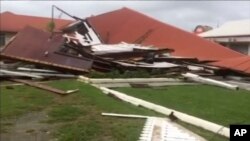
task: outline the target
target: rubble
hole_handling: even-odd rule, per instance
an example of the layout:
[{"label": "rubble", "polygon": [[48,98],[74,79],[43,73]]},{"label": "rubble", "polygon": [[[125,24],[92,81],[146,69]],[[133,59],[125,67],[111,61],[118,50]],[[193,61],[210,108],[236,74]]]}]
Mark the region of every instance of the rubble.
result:
[{"label": "rubble", "polygon": [[[229,137],[229,128],[183,113],[140,99],[109,89],[115,87],[128,87],[145,88],[158,86],[175,85],[190,85],[205,84],[218,86],[234,90],[243,89],[249,90],[249,79],[245,76],[250,76],[250,72],[249,57],[240,57],[241,54],[233,52],[218,45],[213,44],[185,33],[180,33],[183,31],[172,29],[179,33],[175,35],[167,34],[169,27],[163,24],[154,24],[152,19],[152,25],[162,27],[162,30],[142,28],[144,29],[137,32],[133,38],[128,37],[130,34],[119,33],[116,41],[114,36],[111,42],[109,36],[110,32],[103,31],[93,18],[87,19],[82,19],[76,18],[76,21],[64,27],[61,32],[48,32],[28,26],[19,32],[1,51],[1,64],[0,77],[6,79],[62,95],[66,95],[78,91],[78,89],[65,91],[43,84],[28,80],[31,79],[42,80],[68,78],[77,78],[98,88],[106,94],[122,101],[127,102],[136,106],[141,106],[168,116],[174,113],[177,118],[183,121],[224,136]],[[155,122],[162,128],[161,136],[156,138],[168,139],[177,138],[184,134],[167,134],[164,128],[172,124],[164,119],[155,119],[151,120]],[[84,77],[94,72],[105,74],[112,72],[117,72],[118,74],[125,74],[126,78],[115,78],[95,79]],[[102,113],[102,115],[111,116],[144,118],[148,119],[152,117],[148,117],[133,115],[120,115],[111,113]],[[149,74],[146,76],[154,78],[140,78],[127,72],[139,72],[142,70]],[[151,140],[154,132],[150,131],[150,135],[142,133],[139,140],[147,139]],[[130,25],[134,22],[128,22],[128,25],[121,27],[121,31],[128,30],[132,33],[134,28],[130,30]],[[225,59],[215,52],[220,52],[225,51],[224,55]],[[178,34],[183,39],[179,41],[175,39]],[[187,138],[180,138],[184,140],[194,140],[188,136]],[[145,130],[152,130],[146,125]],[[233,78],[238,81],[228,81]],[[155,79],[154,71],[158,75]],[[235,60],[229,57],[237,57]],[[164,35],[163,39],[158,38]],[[110,31],[114,31],[111,27]],[[96,31],[95,27],[99,28]],[[145,39],[148,42],[144,43]],[[192,49],[187,48],[192,46]]]},{"label": "rubble", "polygon": [[[223,61],[216,61],[207,57],[198,57],[202,54],[177,56],[176,51],[173,47],[168,47],[156,46],[159,44],[142,44],[147,38],[151,38],[152,34],[156,34],[154,29],[149,30],[137,39],[132,43],[123,41],[117,42],[109,42],[101,36],[100,29],[96,30],[97,25],[93,23],[93,18],[81,19],[67,14],[76,20],[70,24],[62,28],[62,32],[48,32],[28,26],[19,32],[1,51],[1,62],[5,69],[1,71],[1,77],[5,77],[18,78],[23,77],[44,79],[55,78],[75,78],[79,75],[84,75],[93,72],[108,73],[116,70],[119,74],[124,74],[128,72],[143,70],[153,77],[153,72],[158,72],[159,77],[164,77],[169,76],[179,78],[188,77],[181,74],[190,73],[211,79],[223,79],[228,75],[244,76],[248,75],[247,66],[245,62],[244,67],[238,66],[235,74],[231,67],[223,65]],[[6,63],[6,59],[18,62],[19,63]],[[199,44],[208,44],[206,41],[199,41]],[[249,57],[238,58],[241,60],[247,60]],[[236,54],[227,50],[230,54]],[[195,43],[199,40],[195,38]],[[26,68],[24,64],[29,64]],[[179,47],[177,52],[180,52]],[[189,35],[191,40],[191,35]]]}]

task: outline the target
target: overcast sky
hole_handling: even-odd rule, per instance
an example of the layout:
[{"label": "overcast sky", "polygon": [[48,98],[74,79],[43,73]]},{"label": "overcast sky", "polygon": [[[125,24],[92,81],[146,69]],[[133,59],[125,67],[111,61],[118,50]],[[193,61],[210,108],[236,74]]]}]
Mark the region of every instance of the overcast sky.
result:
[{"label": "overcast sky", "polygon": [[[87,17],[91,15],[97,15],[106,12],[122,8],[123,7],[127,7],[138,11],[156,19],[189,31],[193,30],[195,26],[200,24],[205,25],[209,25],[215,28],[218,24],[220,25],[228,21],[246,19],[250,19],[250,1],[177,1],[153,1],[155,2],[147,1],[1,1],[1,12],[8,11],[14,12],[14,13],[30,15],[50,17],[51,13],[51,5],[56,5],[66,11],[73,15],[80,17]],[[62,14],[62,18],[68,18],[68,17]],[[59,16],[60,12],[57,11],[55,14]]]}]

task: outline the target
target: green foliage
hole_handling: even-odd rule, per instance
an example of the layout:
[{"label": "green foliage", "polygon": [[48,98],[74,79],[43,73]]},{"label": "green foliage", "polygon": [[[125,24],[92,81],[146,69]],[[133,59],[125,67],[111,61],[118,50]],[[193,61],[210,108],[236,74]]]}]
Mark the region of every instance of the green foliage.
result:
[{"label": "green foliage", "polygon": [[53,32],[55,27],[55,23],[52,21],[50,21],[47,25],[47,29],[49,32]]},{"label": "green foliage", "polygon": [[132,70],[134,71],[129,70],[123,71],[125,72],[121,72],[118,70],[112,70],[111,72],[105,73],[95,72],[97,71],[90,72],[87,76],[91,78],[149,78],[151,77],[150,72],[147,71],[143,69],[139,69],[137,70]]},{"label": "green foliage", "polygon": [[96,71],[92,71],[88,73],[87,76],[87,77],[94,78],[105,78],[105,73],[103,73]]}]

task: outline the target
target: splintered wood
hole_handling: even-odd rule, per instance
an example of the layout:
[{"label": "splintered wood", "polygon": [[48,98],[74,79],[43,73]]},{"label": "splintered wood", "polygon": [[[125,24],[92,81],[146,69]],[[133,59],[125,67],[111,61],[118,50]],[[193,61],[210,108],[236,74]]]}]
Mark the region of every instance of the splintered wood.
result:
[{"label": "splintered wood", "polygon": [[47,85],[37,83],[30,81],[18,79],[9,79],[13,81],[18,82],[34,87],[45,90],[55,93],[62,95],[65,95],[76,92],[77,90],[78,92],[78,89],[74,90],[71,90],[65,91],[55,88],[52,87]]}]

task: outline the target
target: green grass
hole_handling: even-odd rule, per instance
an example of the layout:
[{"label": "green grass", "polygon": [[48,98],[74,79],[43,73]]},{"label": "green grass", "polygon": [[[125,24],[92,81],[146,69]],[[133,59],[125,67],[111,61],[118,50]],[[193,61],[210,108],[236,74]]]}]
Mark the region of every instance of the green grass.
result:
[{"label": "green grass", "polygon": [[250,111],[249,113],[250,105],[250,92],[243,90],[236,91],[222,88],[205,85],[195,85],[193,86],[173,86],[153,88],[117,88],[117,90],[148,101],[185,113],[196,116],[200,118],[226,126],[229,126],[229,124],[239,123],[244,124],[250,124]]},{"label": "green grass", "polygon": [[1,102],[0,103],[0,110],[1,116],[0,114],[1,119],[7,119],[10,117],[15,117],[30,111],[38,111],[44,108],[48,105],[52,103],[53,97],[50,93],[48,95],[46,91],[42,91],[35,88],[24,86],[13,86],[14,89],[6,89],[6,87],[1,87],[0,90],[0,98]]},{"label": "green grass", "polygon": [[[66,90],[73,89],[79,89],[78,92],[65,96],[60,96],[50,92],[26,86],[14,86],[14,89],[7,89],[4,87],[1,88],[1,118],[5,119],[16,118],[16,117],[34,110],[39,111],[45,111],[48,113],[49,117],[48,123],[55,125],[54,136],[60,141],[73,141],[71,140],[83,141],[133,141],[137,140],[144,124],[145,120],[138,119],[120,118],[104,116],[101,115],[102,112],[109,112],[127,114],[133,114],[157,116],[161,116],[161,115],[152,111],[126,103],[120,101],[105,95],[99,90],[87,84],[73,80],[58,80],[60,81],[49,82],[48,84],[54,87]],[[213,134],[196,127],[184,124],[184,126],[207,138],[211,138]],[[1,122],[1,126],[13,126],[12,123],[5,122]],[[212,140],[215,141],[226,141],[226,139],[217,137]],[[155,91],[163,91],[159,89]]]},{"label": "green grass", "polygon": [[176,122],[180,125],[181,125],[187,129],[188,129],[204,138],[208,140],[206,141],[228,141],[229,139],[225,137],[218,134],[213,133],[209,131],[205,130],[190,124],[183,122],[179,120],[179,121]]},{"label": "green grass", "polygon": [[[56,135],[60,141],[69,141],[74,140],[81,141],[89,140],[87,141],[95,140],[110,141],[108,140],[120,141],[137,140],[139,136],[141,130],[145,121],[144,120],[128,119],[115,118],[102,116],[101,115],[102,112],[109,112],[129,114],[156,115],[160,115],[156,113],[143,108],[139,108],[134,106],[127,103],[123,103],[105,95],[99,90],[87,84],[80,82],[74,81],[65,80],[61,81],[57,81],[56,83],[50,83],[50,85],[59,88],[67,90],[68,89],[74,89],[78,88],[80,90],[78,92],[55,100],[54,106],[58,108],[52,108],[49,113],[51,113],[51,120],[56,123],[64,120],[64,125],[57,131]],[[68,107],[70,104],[70,109],[65,107],[66,104]],[[66,108],[67,112],[63,111]],[[54,115],[56,110],[56,116]],[[71,111],[75,111],[70,114]]]},{"label": "green grass", "polygon": [[55,107],[51,110],[50,109],[49,116],[52,117],[50,121],[51,122],[59,122],[70,121],[74,120],[83,115],[85,115],[86,112],[85,112],[81,109],[77,107],[74,107],[70,105],[64,105]]},{"label": "green grass", "polygon": [[[73,80],[62,80],[48,83],[48,84],[54,87],[66,90],[71,89],[79,89],[78,92],[64,96],[60,96],[50,92],[26,86],[13,86],[15,89],[5,89],[4,86],[1,90],[1,116],[6,119],[12,118],[16,118],[16,117],[34,110],[46,110],[49,116],[47,123],[56,125],[54,135],[60,141],[70,141],[74,140],[81,141],[93,141],[91,140],[100,141],[129,141],[137,140],[144,124],[145,120],[138,119],[118,118],[102,116],[101,112],[110,112],[128,114],[155,115],[160,116],[156,113],[143,108],[136,107],[127,103],[123,103],[105,95],[99,90],[87,84]],[[1,126],[7,126],[7,122],[1,122]]]}]

